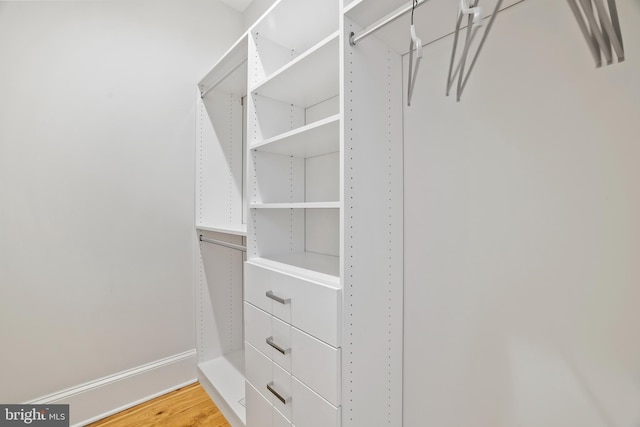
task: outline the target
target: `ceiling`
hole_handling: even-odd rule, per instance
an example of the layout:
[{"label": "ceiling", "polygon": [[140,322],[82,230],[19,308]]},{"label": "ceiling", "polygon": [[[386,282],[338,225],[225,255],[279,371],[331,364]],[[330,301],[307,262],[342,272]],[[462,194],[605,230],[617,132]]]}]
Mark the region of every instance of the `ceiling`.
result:
[{"label": "ceiling", "polygon": [[253,0],[220,0],[222,3],[226,4],[231,7],[240,12],[244,12],[244,11],[248,6],[251,2]]},{"label": "ceiling", "polygon": [[[240,12],[244,12],[249,5],[253,0],[221,0],[219,1],[227,5]],[[62,1],[60,0],[4,0],[7,1]],[[88,1],[86,0],[65,0],[68,1]],[[100,1],[98,0],[88,0],[91,1]]]}]

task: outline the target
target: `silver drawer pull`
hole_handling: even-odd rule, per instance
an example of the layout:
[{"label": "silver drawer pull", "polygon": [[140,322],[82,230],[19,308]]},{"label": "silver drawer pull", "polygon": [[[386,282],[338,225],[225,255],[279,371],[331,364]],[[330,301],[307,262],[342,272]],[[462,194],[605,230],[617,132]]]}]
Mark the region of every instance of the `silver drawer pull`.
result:
[{"label": "silver drawer pull", "polygon": [[291,302],[290,298],[283,298],[278,296],[273,293],[273,291],[267,291],[266,294],[267,297],[273,300],[282,304],[287,304]]},{"label": "silver drawer pull", "polygon": [[274,342],[273,337],[269,337],[266,339],[266,343],[284,355],[290,352],[290,348],[287,348],[285,349]]},{"label": "silver drawer pull", "polygon": [[291,399],[291,397],[284,397],[278,392],[273,388],[274,384],[275,383],[271,382],[267,384],[267,389],[279,400],[284,404],[286,405]]}]

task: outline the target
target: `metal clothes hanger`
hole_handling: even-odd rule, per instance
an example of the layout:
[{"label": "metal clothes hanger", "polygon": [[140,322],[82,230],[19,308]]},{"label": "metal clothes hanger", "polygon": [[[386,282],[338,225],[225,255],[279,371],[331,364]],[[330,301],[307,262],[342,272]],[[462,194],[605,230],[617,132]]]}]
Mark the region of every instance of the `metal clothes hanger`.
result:
[{"label": "metal clothes hanger", "polygon": [[[484,44],[502,4],[503,0],[498,0],[482,38],[474,55],[468,70],[465,75],[466,63],[470,48],[482,24],[482,13],[481,9],[478,5],[479,0],[460,0],[460,5],[454,35],[454,40],[447,81],[446,94],[448,96],[455,79],[458,78],[456,96],[456,100],[459,101]],[[457,65],[454,67],[459,36],[460,31],[464,15],[468,15],[466,36],[462,53]]]},{"label": "metal clothes hanger", "polygon": [[[409,60],[408,83],[408,87],[407,106],[410,106],[413,92],[421,60],[422,60],[423,52],[421,39],[417,37],[414,22],[414,13],[418,0],[412,0],[412,6],[410,30],[410,37]],[[416,56],[415,67],[413,67],[414,51],[416,52]]]},{"label": "metal clothes hanger", "polygon": [[580,0],[581,10],[576,0],[567,0],[580,29],[584,36],[594,59],[597,67],[602,66],[602,54],[604,57],[607,65],[613,64],[613,53],[614,51],[618,62],[624,61],[624,49],[622,36],[618,14],[615,0],[607,0],[607,7],[602,0]]}]

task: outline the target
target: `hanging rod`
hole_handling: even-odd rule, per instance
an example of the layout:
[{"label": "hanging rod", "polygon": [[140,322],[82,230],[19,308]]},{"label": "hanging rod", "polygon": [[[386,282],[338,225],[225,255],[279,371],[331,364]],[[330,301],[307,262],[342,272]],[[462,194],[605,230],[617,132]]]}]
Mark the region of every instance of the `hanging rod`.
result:
[{"label": "hanging rod", "polygon": [[[349,40],[351,45],[354,46],[359,42],[379,29],[396,20],[412,10],[413,8],[413,1],[410,1],[382,18],[356,33],[352,32]],[[429,1],[430,0],[417,0],[416,8]]]},{"label": "hanging rod", "polygon": [[238,245],[214,239],[207,238],[200,234],[199,239],[200,241],[217,245],[225,247],[243,252],[246,252],[246,246]]},{"label": "hanging rod", "polygon": [[233,68],[218,79],[216,81],[203,91],[201,93],[201,98],[203,98],[212,90],[216,87],[225,79],[243,65],[247,62],[247,58],[244,58],[241,62],[234,66]]}]

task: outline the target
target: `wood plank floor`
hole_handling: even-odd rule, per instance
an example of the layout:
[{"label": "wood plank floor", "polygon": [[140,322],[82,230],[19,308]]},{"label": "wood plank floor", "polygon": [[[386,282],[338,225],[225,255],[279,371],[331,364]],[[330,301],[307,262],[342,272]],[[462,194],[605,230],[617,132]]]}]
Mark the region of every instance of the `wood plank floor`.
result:
[{"label": "wood plank floor", "polygon": [[135,427],[139,426],[178,427],[198,427],[202,426],[213,427],[231,427],[199,383],[195,383],[131,408],[89,425],[89,427]]}]

